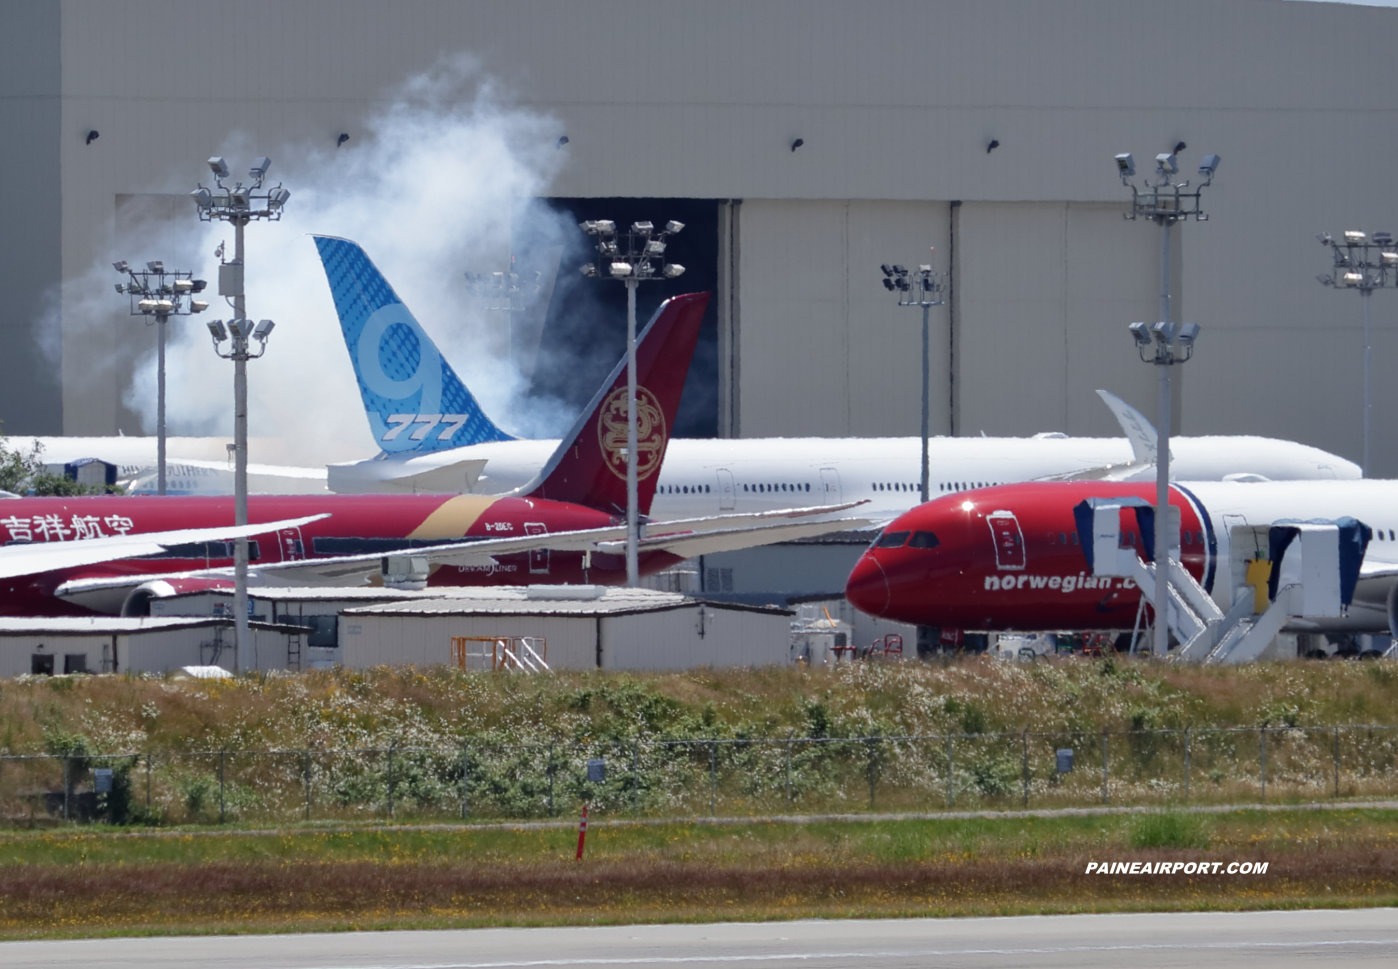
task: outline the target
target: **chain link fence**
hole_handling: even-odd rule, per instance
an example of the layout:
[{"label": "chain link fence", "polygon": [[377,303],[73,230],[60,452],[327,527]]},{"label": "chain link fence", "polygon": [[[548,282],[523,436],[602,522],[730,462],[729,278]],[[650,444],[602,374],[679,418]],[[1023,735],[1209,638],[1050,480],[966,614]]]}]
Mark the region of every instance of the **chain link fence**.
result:
[{"label": "chain link fence", "polygon": [[[343,750],[239,750],[89,755],[0,755],[0,817],[11,826],[101,821],[116,824],[282,824],[306,821],[528,820],[572,815],[586,802],[593,816],[673,818],[995,809],[1305,802],[1390,797],[1398,793],[1398,726],[1348,725],[1322,728],[1249,728],[1045,733],[1037,732],[868,737],[659,740],[601,743],[496,744],[471,742],[456,748],[397,747]],[[589,780],[588,761],[603,761],[603,780]]]}]

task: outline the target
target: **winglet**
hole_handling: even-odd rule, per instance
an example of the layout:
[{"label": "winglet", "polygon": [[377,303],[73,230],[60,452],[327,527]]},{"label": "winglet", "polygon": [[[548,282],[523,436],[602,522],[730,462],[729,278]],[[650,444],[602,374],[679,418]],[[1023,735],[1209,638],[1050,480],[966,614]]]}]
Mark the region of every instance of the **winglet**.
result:
[{"label": "winglet", "polygon": [[361,247],[350,240],[318,235],[313,237],[322,261],[375,441],[386,452],[428,452],[513,438],[495,426]]},{"label": "winglet", "polygon": [[[663,302],[638,338],[637,369],[638,507],[642,515],[648,514],[671,430],[674,426],[685,379],[697,342],[699,331],[709,299],[709,293],[680,295]],[[627,383],[623,356],[537,477],[518,491],[522,495],[576,503],[612,512],[626,509]]]},{"label": "winglet", "polygon": [[1097,394],[1109,408],[1120,425],[1133,451],[1133,464],[1154,464],[1157,444],[1157,435],[1153,424],[1140,412],[1117,396],[1103,389],[1097,389]]}]

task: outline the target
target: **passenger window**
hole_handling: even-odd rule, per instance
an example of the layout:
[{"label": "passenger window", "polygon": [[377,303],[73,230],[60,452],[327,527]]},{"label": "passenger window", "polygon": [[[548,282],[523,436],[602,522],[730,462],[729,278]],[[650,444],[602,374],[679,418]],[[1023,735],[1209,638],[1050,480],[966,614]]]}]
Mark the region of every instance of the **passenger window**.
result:
[{"label": "passenger window", "polygon": [[933,532],[927,531],[915,531],[909,543],[909,547],[923,549],[930,549],[939,546],[939,541]]},{"label": "passenger window", "polygon": [[1074,531],[1069,533],[1070,537],[1071,544],[1075,545],[1075,546],[1079,544],[1078,532]]},{"label": "passenger window", "polygon": [[1067,544],[1067,539],[1065,533],[1059,533],[1058,539],[1060,544]]},{"label": "passenger window", "polygon": [[895,548],[902,547],[907,541],[910,535],[909,531],[900,531],[896,532],[886,532],[877,540],[876,547],[881,548]]}]

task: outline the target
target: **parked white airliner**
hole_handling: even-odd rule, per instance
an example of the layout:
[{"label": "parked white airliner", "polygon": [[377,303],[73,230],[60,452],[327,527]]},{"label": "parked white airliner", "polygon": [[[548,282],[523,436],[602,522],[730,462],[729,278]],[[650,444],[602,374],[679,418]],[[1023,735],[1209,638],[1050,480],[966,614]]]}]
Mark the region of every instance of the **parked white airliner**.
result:
[{"label": "parked white airliner", "polygon": [[[514,439],[494,425],[360,246],[346,239],[315,237],[375,439],[383,451],[373,459],[329,466],[330,490],[346,493],[460,491],[502,495],[527,485],[539,473],[558,441]],[[919,503],[920,438],[669,439],[651,515],[657,520],[868,499],[861,513],[876,520],[894,516]],[[1154,479],[1154,432],[1148,420],[1116,397],[1099,391],[1126,431],[1126,438],[1072,438],[1056,433],[1027,438],[934,438],[930,444],[931,496],[1004,482],[1081,478],[1115,481]],[[1173,477],[1188,480],[1348,479],[1361,477],[1359,466],[1336,455],[1294,442],[1258,437],[1175,437],[1171,443]],[[639,450],[648,445],[643,431]]]}]

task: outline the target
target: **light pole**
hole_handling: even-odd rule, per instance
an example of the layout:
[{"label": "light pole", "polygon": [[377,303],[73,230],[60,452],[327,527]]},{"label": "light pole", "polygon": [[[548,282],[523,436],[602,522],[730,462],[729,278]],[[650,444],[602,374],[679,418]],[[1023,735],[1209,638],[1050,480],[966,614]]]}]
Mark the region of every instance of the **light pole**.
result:
[{"label": "light pole", "polygon": [[667,237],[679,233],[684,227],[683,223],[669,220],[662,231],[657,232],[651,222],[634,222],[628,232],[618,234],[615,222],[610,220],[590,220],[579,224],[583,231],[596,238],[597,259],[582,266],[581,273],[590,278],[608,278],[623,281],[627,288],[627,527],[626,560],[627,586],[636,587],[639,581],[638,552],[639,518],[638,514],[636,340],[636,291],[640,282],[676,278],[684,273],[686,267],[664,260]]},{"label": "light pole", "polygon": [[[1191,323],[1179,328],[1171,322],[1170,267],[1171,229],[1176,222],[1192,217],[1197,221],[1207,221],[1208,217],[1200,208],[1200,192],[1210,185],[1221,158],[1217,154],[1204,155],[1197,172],[1204,181],[1190,193],[1190,182],[1173,182],[1179,170],[1175,153],[1157,154],[1154,180],[1145,180],[1140,190],[1132,182],[1136,172],[1134,158],[1130,153],[1115,155],[1118,175],[1133,192],[1132,209],[1123,217],[1133,220],[1143,216],[1161,226],[1161,320],[1147,332],[1144,322],[1130,325],[1142,359],[1159,366],[1159,407],[1156,454],[1157,484],[1155,527],[1154,654],[1163,659],[1168,653],[1168,634],[1169,478],[1169,445],[1171,404],[1170,365],[1190,359],[1198,327]],[[1177,358],[1175,345],[1178,338],[1185,351],[1183,358]],[[1145,352],[1154,337],[1155,351],[1150,358]]]},{"label": "light pole", "polygon": [[[228,188],[229,167],[222,157],[212,157],[208,163],[216,182],[216,191],[200,185],[192,194],[201,221],[227,221],[235,227],[234,260],[221,262],[219,269],[219,294],[230,299],[236,317],[229,328],[234,334],[233,350],[228,354],[218,351],[220,355],[233,359],[235,364],[234,392],[235,396],[234,452],[235,456],[235,525],[248,524],[247,495],[247,429],[246,340],[250,326],[247,318],[244,288],[244,228],[252,220],[278,221],[291,193],[279,184],[269,189],[262,188],[271,159],[264,157],[256,158],[249,172],[251,183],[247,188],[240,181]],[[235,627],[234,672],[239,672],[248,638],[247,579],[248,563],[248,539],[240,536],[235,544]],[[271,321],[262,321],[250,335],[261,340],[265,353],[265,340],[272,327]],[[221,341],[218,330],[210,323],[216,349]]]},{"label": "light pole", "polygon": [[929,360],[929,315],[931,307],[945,305],[942,296],[944,284],[929,264],[920,265],[915,273],[910,273],[904,266],[884,264],[880,268],[884,275],[883,284],[887,290],[898,293],[898,305],[922,308],[922,344],[921,355],[922,377],[921,426],[921,502],[927,502],[930,497],[929,422],[930,367]]},{"label": "light pole", "polygon": [[1398,288],[1398,250],[1390,233],[1378,231],[1370,236],[1359,230],[1348,230],[1343,233],[1343,241],[1335,240],[1327,232],[1318,237],[1323,244],[1331,248],[1333,256],[1332,272],[1317,277],[1322,284],[1336,288],[1358,290],[1362,296],[1363,319],[1362,350],[1362,474],[1369,478],[1371,463],[1371,352],[1370,297],[1375,289]]},{"label": "light pole", "polygon": [[192,297],[205,289],[206,281],[193,279],[191,272],[166,270],[162,261],[149,261],[145,271],[132,269],[125,260],[113,263],[116,272],[129,276],[128,284],[115,283],[116,293],[129,295],[130,315],[147,317],[147,326],[153,316],[158,328],[157,449],[158,495],[166,495],[166,356],[167,322],[171,315],[186,316],[202,312],[208,308],[208,302]]},{"label": "light pole", "polygon": [[514,272],[475,273],[467,271],[464,275],[468,294],[482,301],[481,309],[505,313],[510,343],[509,347],[511,359],[518,363],[516,345],[516,315],[527,310],[543,289],[543,273],[535,270],[530,277]]}]

